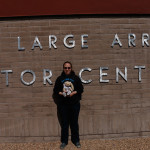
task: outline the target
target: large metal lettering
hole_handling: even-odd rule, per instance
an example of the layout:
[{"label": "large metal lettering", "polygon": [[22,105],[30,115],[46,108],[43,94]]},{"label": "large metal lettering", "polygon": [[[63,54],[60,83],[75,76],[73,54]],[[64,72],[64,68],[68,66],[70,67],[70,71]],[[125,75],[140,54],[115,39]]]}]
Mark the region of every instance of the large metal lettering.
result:
[{"label": "large metal lettering", "polygon": [[[50,47],[50,50],[53,45],[54,49],[58,49],[57,48],[55,44],[57,40],[57,37],[54,35],[50,35],[49,38],[49,49]],[[53,39],[55,40],[52,40]]]},{"label": "large metal lettering", "polygon": [[111,46],[114,47],[114,45],[120,44],[119,45],[121,48],[122,46],[122,44],[117,34],[115,34],[115,37],[113,41]]},{"label": "large metal lettering", "polygon": [[119,73],[123,79],[127,82],[127,67],[125,67],[125,73],[124,75],[118,67],[116,69],[116,81],[118,84],[119,80]]},{"label": "large metal lettering", "polygon": [[[33,84],[34,83],[36,78],[35,73],[31,70],[24,70],[21,74],[21,80],[23,84],[28,86]],[[24,74],[28,73],[32,74],[33,78],[34,79],[30,82],[23,81],[25,80],[23,78]]]},{"label": "large metal lettering", "polygon": [[129,34],[128,35],[128,45],[130,48],[133,44],[134,48],[136,45],[134,41],[136,40],[136,35],[131,33]]},{"label": "large metal lettering", "polygon": [[33,51],[35,47],[39,47],[40,49],[41,50],[42,50],[42,46],[37,36],[36,35],[32,48]]},{"label": "large metal lettering", "polygon": [[88,37],[88,34],[83,34],[85,35],[81,35],[81,47],[84,48],[88,48],[88,45],[83,44],[88,42],[86,41],[88,40],[83,39]]},{"label": "large metal lettering", "polygon": [[[144,48],[144,42],[146,45],[147,46],[149,47],[149,43],[148,42],[149,38],[149,34],[145,33],[143,33],[142,36],[142,45]],[[148,38],[145,38],[146,37]]]},{"label": "large metal lettering", "polygon": [[85,80],[82,78],[82,74],[84,71],[88,71],[91,72],[93,70],[90,68],[84,68],[80,70],[79,75],[80,78],[82,82],[83,83],[87,84],[92,82],[92,80],[91,79],[87,80]]},{"label": "large metal lettering", "polygon": [[25,49],[25,48],[20,46],[20,37],[18,37],[18,51],[24,51]]},{"label": "large metal lettering", "polygon": [[102,71],[104,70],[108,70],[108,67],[100,67],[100,83],[108,83],[110,81],[108,80],[103,80],[102,78],[103,76],[107,76],[107,73],[103,73]]},{"label": "large metal lettering", "polygon": [[7,87],[9,84],[8,77],[8,73],[12,73],[14,71],[10,70],[1,70],[1,73],[6,74],[6,83]]},{"label": "large metal lettering", "polygon": [[[51,85],[52,85],[52,81],[50,79],[52,76],[52,71],[48,69],[44,69],[43,72],[43,84],[46,85],[46,81]],[[49,76],[46,76],[47,71],[49,74]]]},{"label": "large metal lettering", "polygon": [[141,69],[145,69],[145,66],[135,66],[134,69],[138,69],[139,70],[138,77],[139,75],[138,80],[140,83],[142,79],[141,78],[141,73],[142,73]]},{"label": "large metal lettering", "polygon": [[[21,82],[25,85],[29,86],[33,84],[35,82],[36,78],[36,77],[35,73],[31,70],[25,70],[21,72],[21,77],[20,75]],[[51,86],[53,84],[51,80],[52,76],[52,71],[49,69],[43,69],[43,85],[46,85],[47,81]],[[124,74],[118,67],[114,68],[116,69],[116,83],[120,82],[119,81],[119,76],[121,76],[127,83],[127,67],[124,68]],[[109,76],[108,75],[104,70],[109,70],[109,68],[107,67],[100,67],[100,73],[99,78],[100,76],[99,82],[102,83],[109,83],[109,79],[105,79],[104,81],[103,77],[105,76]],[[91,72],[92,70],[91,68],[85,67],[87,68],[82,68],[79,72],[79,78],[80,78],[82,83],[88,84],[92,82],[92,79],[86,80],[85,81],[82,77],[82,73],[86,71]],[[147,67],[143,66],[134,66],[134,69],[138,69],[138,82],[142,82],[142,69],[144,69]],[[13,73],[13,71],[11,70],[1,70],[1,74],[6,74],[6,86],[10,85],[9,84],[8,77],[9,73]],[[26,73],[28,73],[32,75],[33,77],[32,81],[28,82],[23,79],[23,78]]]},{"label": "large metal lettering", "polygon": [[70,48],[76,47],[75,46],[75,41],[73,40],[68,42],[70,43],[68,45],[66,41],[68,38],[73,38],[75,36],[73,35],[69,34],[71,35],[66,35],[64,39],[64,43],[65,47]]}]

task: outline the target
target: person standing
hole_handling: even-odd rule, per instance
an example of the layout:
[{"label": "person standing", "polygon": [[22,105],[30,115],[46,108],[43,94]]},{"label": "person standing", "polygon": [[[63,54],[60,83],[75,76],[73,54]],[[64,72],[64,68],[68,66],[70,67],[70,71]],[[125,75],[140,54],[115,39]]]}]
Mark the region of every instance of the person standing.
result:
[{"label": "person standing", "polygon": [[66,147],[68,143],[69,130],[69,126],[70,126],[71,132],[71,140],[74,145],[78,148],[80,148],[81,147],[79,135],[79,129],[78,120],[80,109],[80,104],[81,96],[83,92],[83,86],[80,79],[75,73],[72,68],[72,63],[68,61],[65,61],[63,65],[63,70],[61,74],[56,80],[55,85],[53,90],[54,94],[57,98],[56,97],[57,101],[56,103],[57,105],[57,114],[58,118],[61,128],[61,142],[60,149],[62,149]]}]

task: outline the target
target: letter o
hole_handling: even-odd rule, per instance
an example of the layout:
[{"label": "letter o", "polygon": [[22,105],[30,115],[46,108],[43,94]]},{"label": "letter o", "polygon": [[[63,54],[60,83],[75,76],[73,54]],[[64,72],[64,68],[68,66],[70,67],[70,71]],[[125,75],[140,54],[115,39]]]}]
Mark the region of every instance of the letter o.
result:
[{"label": "letter o", "polygon": [[[23,84],[28,86],[33,84],[34,83],[36,78],[35,73],[31,70],[24,70],[21,74],[21,80]],[[33,75],[33,80],[30,82],[23,81],[25,80],[23,78],[24,74],[28,73],[29,73]]]}]

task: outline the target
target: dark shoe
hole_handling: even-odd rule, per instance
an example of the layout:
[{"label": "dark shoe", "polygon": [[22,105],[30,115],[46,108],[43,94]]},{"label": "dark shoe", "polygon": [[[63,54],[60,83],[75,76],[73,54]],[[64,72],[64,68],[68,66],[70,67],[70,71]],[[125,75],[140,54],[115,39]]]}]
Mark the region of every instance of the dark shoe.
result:
[{"label": "dark shoe", "polygon": [[67,144],[66,143],[61,143],[60,148],[60,149],[64,149],[65,148]]},{"label": "dark shoe", "polygon": [[81,148],[81,144],[78,142],[76,142],[75,145],[77,148]]}]

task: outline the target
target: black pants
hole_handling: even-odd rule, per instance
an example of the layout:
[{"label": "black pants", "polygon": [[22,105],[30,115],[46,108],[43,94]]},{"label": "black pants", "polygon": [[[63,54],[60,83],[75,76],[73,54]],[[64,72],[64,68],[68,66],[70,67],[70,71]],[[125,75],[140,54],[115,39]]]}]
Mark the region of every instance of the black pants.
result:
[{"label": "black pants", "polygon": [[79,130],[78,119],[80,108],[80,103],[76,103],[78,104],[70,105],[65,104],[61,105],[58,105],[57,108],[57,112],[58,118],[61,128],[61,142],[64,143],[68,144],[69,129],[69,125],[71,129],[71,139],[72,143],[74,143],[75,145],[75,143],[80,141],[79,136]]}]

